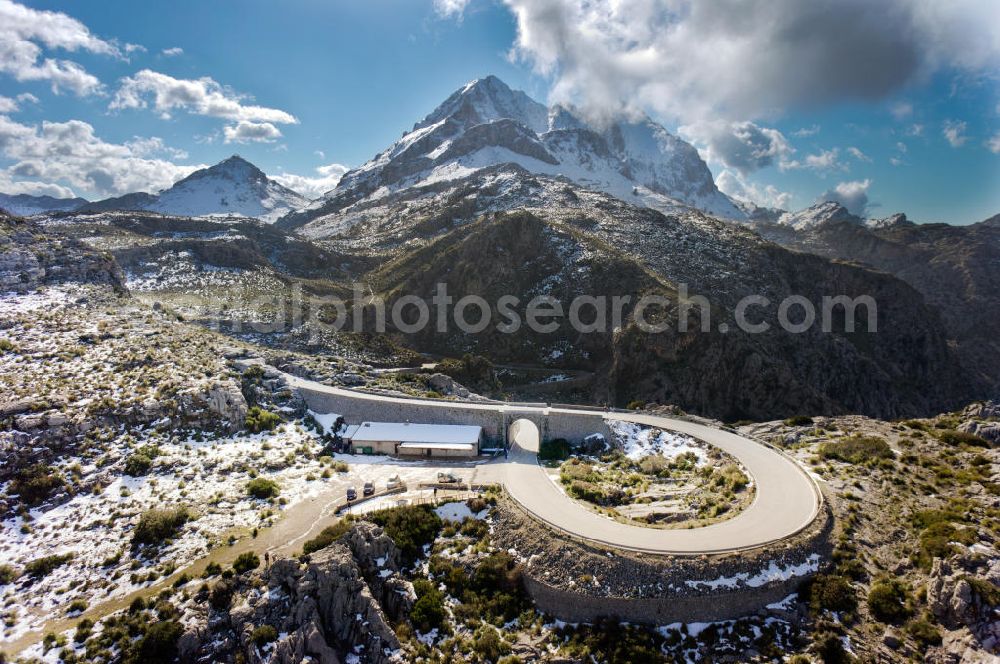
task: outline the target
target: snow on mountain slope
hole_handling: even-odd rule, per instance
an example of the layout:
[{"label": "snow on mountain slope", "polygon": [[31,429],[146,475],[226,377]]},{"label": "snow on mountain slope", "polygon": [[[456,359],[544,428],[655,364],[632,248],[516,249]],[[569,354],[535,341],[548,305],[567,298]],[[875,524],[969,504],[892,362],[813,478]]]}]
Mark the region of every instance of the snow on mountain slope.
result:
[{"label": "snow on mountain slope", "polygon": [[268,178],[259,168],[235,155],[215,165],[196,171],[158,194],[131,194],[90,204],[85,207],[91,210],[129,209],[146,210],[176,216],[230,215],[257,218],[265,222],[272,223],[290,211],[306,207],[310,201],[299,194]]},{"label": "snow on mountain slope", "polygon": [[688,205],[725,218],[745,220],[745,214],[717,188],[709,170],[694,148],[645,116],[614,121],[605,126],[595,126],[571,109],[560,106],[548,108],[492,76],[469,83],[449,97],[402,138],[368,162],[344,175],[337,187],[315,202],[302,214],[291,215],[281,223],[295,228],[320,217],[336,214],[361,201],[380,198],[413,187],[466,177],[477,170],[511,162],[533,173],[566,178],[582,186],[614,195],[628,202],[664,210]]},{"label": "snow on mountain slope", "polygon": [[14,215],[21,216],[29,216],[46,212],[67,211],[75,209],[87,203],[87,199],[79,198],[57,198],[50,196],[37,196],[26,194],[9,195],[0,193],[0,208]]},{"label": "snow on mountain slope", "polygon": [[825,201],[796,212],[787,212],[778,217],[777,224],[790,227],[797,231],[805,231],[828,223],[839,222],[847,222],[859,225],[864,223],[861,218],[851,213],[842,205],[834,201]]}]

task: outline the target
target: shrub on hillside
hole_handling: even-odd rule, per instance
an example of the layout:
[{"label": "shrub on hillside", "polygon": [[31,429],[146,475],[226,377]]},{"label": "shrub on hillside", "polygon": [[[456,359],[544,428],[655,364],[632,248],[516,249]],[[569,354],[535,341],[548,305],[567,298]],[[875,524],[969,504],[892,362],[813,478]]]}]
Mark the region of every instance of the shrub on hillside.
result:
[{"label": "shrub on hillside", "polygon": [[142,453],[133,453],[126,458],[124,470],[125,474],[134,477],[144,476],[148,472],[152,466],[153,462],[152,458]]},{"label": "shrub on hillside", "polygon": [[248,410],[245,421],[246,428],[253,433],[257,433],[272,430],[279,425],[282,421],[279,415],[266,410],[258,406],[251,406]]},{"label": "shrub on hillside", "polygon": [[145,634],[134,646],[134,651],[129,659],[133,662],[138,662],[154,664],[173,662],[177,655],[177,642],[184,630],[181,624],[173,620],[155,622],[147,628]]},{"label": "shrub on hillside", "polygon": [[49,498],[51,494],[65,485],[65,481],[61,473],[46,464],[41,463],[23,468],[16,473],[11,483],[8,493],[18,495],[21,502],[30,507],[37,506]]},{"label": "shrub on hillside", "polygon": [[805,426],[812,425],[813,421],[812,417],[807,416],[803,415],[797,415],[784,420],[784,424],[787,426]]},{"label": "shrub on hillside", "polygon": [[259,557],[253,552],[243,552],[233,561],[233,568],[236,573],[243,574],[259,567],[261,562]]},{"label": "shrub on hillside", "polygon": [[48,575],[56,569],[73,559],[73,553],[64,554],[50,555],[35,559],[26,564],[24,568],[24,574],[34,580],[42,578]]},{"label": "shrub on hillside", "polygon": [[18,571],[13,566],[6,564],[2,564],[0,567],[0,585],[6,585],[11,583],[17,579],[19,575]]},{"label": "shrub on hillside", "polygon": [[907,624],[906,631],[924,648],[932,646],[940,645],[942,641],[942,636],[938,629],[926,618],[922,618],[914,620]]},{"label": "shrub on hillside", "polygon": [[948,429],[939,431],[935,434],[942,443],[954,446],[967,445],[979,447],[989,447],[989,442],[983,438],[977,435],[952,429]]},{"label": "shrub on hillside", "polygon": [[250,496],[260,499],[266,499],[278,496],[280,492],[280,486],[275,482],[265,478],[257,477],[249,481],[247,485],[247,491]]},{"label": "shrub on hillside", "polygon": [[273,626],[265,624],[255,628],[251,634],[251,640],[259,647],[263,646],[276,640],[278,636],[277,630]]},{"label": "shrub on hillside", "polygon": [[382,527],[387,535],[392,539],[400,551],[402,558],[406,564],[411,564],[419,558],[423,551],[424,546],[432,543],[438,535],[443,523],[430,505],[417,505],[396,507],[374,512],[365,517]]},{"label": "shrub on hillside", "polygon": [[327,547],[346,533],[351,527],[353,520],[349,517],[325,528],[314,538],[306,541],[303,546],[303,554],[309,554]]},{"label": "shrub on hillside", "polygon": [[881,459],[892,458],[893,454],[891,449],[884,439],[873,436],[852,436],[842,440],[823,443],[819,448],[819,455],[826,459],[835,459],[854,464],[860,464]]},{"label": "shrub on hillside", "polygon": [[901,622],[912,615],[912,601],[907,586],[898,579],[885,579],[874,583],[870,588],[867,599],[869,610],[874,617],[883,622],[896,624]]},{"label": "shrub on hillside", "polygon": [[145,545],[159,545],[175,535],[182,525],[191,517],[186,507],[178,507],[169,509],[154,509],[146,511],[142,514],[133,534],[132,546]]},{"label": "shrub on hillside", "polygon": [[824,610],[836,612],[852,612],[856,609],[857,601],[853,587],[847,579],[841,576],[833,574],[819,574],[806,584],[804,595],[814,612],[818,612]]},{"label": "shrub on hillside", "polygon": [[410,612],[410,620],[418,630],[425,633],[442,626],[445,618],[444,595],[433,583],[424,579],[417,579],[413,584],[417,598]]}]

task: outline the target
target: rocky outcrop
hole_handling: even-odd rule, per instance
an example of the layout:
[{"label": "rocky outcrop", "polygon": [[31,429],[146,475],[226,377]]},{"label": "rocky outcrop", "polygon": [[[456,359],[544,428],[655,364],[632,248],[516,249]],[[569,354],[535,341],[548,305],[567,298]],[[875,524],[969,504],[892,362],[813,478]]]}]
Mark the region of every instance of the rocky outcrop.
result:
[{"label": "rocky outcrop", "polygon": [[428,386],[439,393],[445,395],[453,395],[462,398],[466,398],[470,396],[470,391],[450,377],[441,373],[434,373],[428,379]]},{"label": "rocky outcrop", "polygon": [[[357,655],[362,663],[391,664],[402,662],[399,642],[389,621],[403,620],[412,606],[413,588],[399,576],[399,553],[391,539],[375,524],[361,521],[336,542],[308,557],[308,562],[292,559],[278,559],[262,575],[266,589],[249,582],[245,591],[237,589],[230,608],[204,618],[204,623],[190,626],[178,645],[187,661],[211,659],[226,660],[238,650],[249,663],[294,664],[311,659],[322,664],[339,664],[348,660],[347,654]],[[260,645],[254,642],[254,631],[265,625],[273,627],[279,636],[272,644]]]},{"label": "rocky outcrop", "polygon": [[45,234],[38,223],[0,213],[0,291],[29,292],[44,284],[73,283],[110,285],[116,292],[125,292],[121,270],[109,254],[95,251],[76,240],[64,237]]},{"label": "rocky outcrop", "polygon": [[[929,608],[942,625],[952,630],[967,628],[975,638],[974,646],[988,653],[1000,654],[1000,611],[982,591],[983,587],[996,587],[984,579],[978,579],[967,571],[962,561],[954,558],[948,561],[934,559],[927,588],[927,603]],[[950,661],[945,657],[938,661]]]}]

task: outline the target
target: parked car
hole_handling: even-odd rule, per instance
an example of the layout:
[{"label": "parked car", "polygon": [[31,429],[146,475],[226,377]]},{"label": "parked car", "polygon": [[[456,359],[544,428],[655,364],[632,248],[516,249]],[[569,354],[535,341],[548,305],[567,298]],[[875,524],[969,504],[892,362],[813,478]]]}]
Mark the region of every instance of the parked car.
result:
[{"label": "parked car", "polygon": [[375,491],[375,486],[373,482],[365,482],[363,488],[363,495],[368,496],[373,495]]},{"label": "parked car", "polygon": [[347,489],[347,493],[346,495],[348,501],[352,501],[357,499],[357,492],[355,488],[352,487]]},{"label": "parked car", "polygon": [[387,484],[387,489],[391,490],[401,487],[402,483],[399,475],[394,475],[388,479]]},{"label": "parked car", "polygon": [[439,472],[437,475],[437,481],[440,483],[459,483],[459,478],[453,474],[448,472]]}]

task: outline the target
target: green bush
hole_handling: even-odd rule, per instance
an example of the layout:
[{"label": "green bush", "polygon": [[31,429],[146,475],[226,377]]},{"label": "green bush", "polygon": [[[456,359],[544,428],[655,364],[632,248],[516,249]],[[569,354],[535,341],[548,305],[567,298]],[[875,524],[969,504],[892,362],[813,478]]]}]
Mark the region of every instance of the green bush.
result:
[{"label": "green bush", "polygon": [[809,600],[810,606],[815,613],[824,610],[836,612],[853,612],[857,606],[857,601],[854,589],[846,578],[835,574],[819,574],[806,585],[804,596]]},{"label": "green bush", "polygon": [[346,533],[351,527],[353,520],[349,517],[325,528],[314,538],[306,541],[303,546],[303,554],[309,554],[327,547]]},{"label": "green bush", "polygon": [[627,403],[626,408],[628,410],[643,410],[646,406],[646,402],[642,400],[632,400]]},{"label": "green bush", "polygon": [[209,594],[209,603],[216,611],[224,611],[228,609],[231,603],[234,592],[234,587],[231,581],[223,579],[213,585]]},{"label": "green bush", "polygon": [[567,493],[571,496],[598,505],[606,505],[609,501],[609,497],[599,485],[589,482],[578,480],[572,480],[567,489]]},{"label": "green bush", "polygon": [[248,410],[246,417],[245,424],[247,429],[254,433],[272,430],[279,425],[282,421],[279,415],[266,410],[258,406],[251,406]]},{"label": "green bush", "polygon": [[175,535],[182,525],[191,517],[186,507],[179,507],[169,509],[154,509],[146,511],[142,514],[133,534],[132,541],[132,546],[147,545],[159,545]]},{"label": "green bush", "polygon": [[73,553],[66,553],[68,554],[50,555],[35,559],[26,564],[24,568],[24,573],[33,579],[39,579],[48,575],[56,569],[73,559]]},{"label": "green bush", "polygon": [[144,476],[150,469],[153,463],[152,459],[144,454],[140,453],[133,453],[127,457],[124,469],[125,474],[134,477]]},{"label": "green bush", "polygon": [[867,599],[869,610],[874,617],[883,622],[898,624],[912,615],[912,601],[907,586],[897,579],[886,579],[874,583],[870,588]]},{"label": "green bush", "polygon": [[243,552],[233,561],[233,568],[236,573],[243,574],[259,567],[261,562],[259,557],[253,552]]},{"label": "green bush", "polygon": [[802,415],[797,415],[784,420],[784,425],[789,426],[807,426],[813,424],[813,418],[808,416]]},{"label": "green bush", "polygon": [[952,429],[946,429],[935,433],[939,440],[946,444],[954,446],[967,445],[979,447],[989,447],[989,442],[981,437],[973,434]]},{"label": "green bush", "polygon": [[814,648],[824,664],[846,664],[852,661],[853,658],[847,653],[840,637],[836,634],[832,632],[821,632],[814,637]]},{"label": "green bush", "polygon": [[663,651],[657,642],[661,637],[651,630],[626,624],[613,619],[600,619],[592,625],[581,624],[575,627],[569,625],[557,626],[554,631],[560,645],[560,654],[572,661],[624,663],[648,663],[674,661],[664,656]]},{"label": "green bush", "polygon": [[277,630],[273,626],[265,624],[259,626],[254,629],[251,635],[251,640],[259,647],[263,646],[276,640],[278,636]]},{"label": "green bush", "polygon": [[18,571],[13,566],[6,564],[2,564],[0,567],[0,585],[6,585],[11,583],[17,579],[19,575]]},{"label": "green bush", "polygon": [[51,494],[65,485],[65,481],[62,475],[55,469],[45,464],[40,463],[19,470],[13,477],[8,493],[18,495],[21,502],[30,507],[37,506],[49,498]]},{"label": "green bush", "polygon": [[912,620],[906,627],[906,631],[924,648],[932,646],[940,645],[942,641],[942,636],[938,629],[926,618]]},{"label": "green bush", "polygon": [[976,542],[975,530],[971,528],[958,528],[953,524],[946,521],[937,521],[926,528],[918,535],[919,548],[916,562],[922,569],[929,570],[934,558],[946,558],[956,551],[953,541],[968,545]]},{"label": "green bush", "polygon": [[571,447],[568,441],[563,438],[557,438],[552,440],[542,441],[539,446],[538,459],[542,461],[561,461],[567,459],[571,452]]},{"label": "green bush", "polygon": [[173,620],[155,622],[147,628],[144,636],[137,643],[131,660],[135,662],[149,663],[153,664],[173,662],[177,654],[177,642],[184,630],[181,624]]},{"label": "green bush", "polygon": [[854,464],[860,464],[881,459],[888,459],[893,457],[892,450],[883,438],[872,436],[853,436],[839,441],[823,443],[819,449],[819,455],[826,459],[835,459]]},{"label": "green bush", "polygon": [[425,633],[440,627],[444,624],[445,615],[444,596],[433,583],[424,579],[417,579],[413,584],[417,598],[410,612],[410,620],[418,630]]},{"label": "green bush", "polygon": [[496,662],[505,655],[510,653],[511,649],[510,645],[502,639],[497,629],[488,625],[483,625],[478,628],[474,634],[472,642],[472,650],[481,657],[483,661],[492,662]]},{"label": "green bush", "polygon": [[642,472],[648,475],[669,475],[669,462],[665,457],[660,454],[651,454],[643,457],[639,461],[639,467]]},{"label": "green bush", "polygon": [[395,543],[405,564],[410,565],[421,556],[425,545],[431,544],[437,537],[442,527],[441,520],[430,505],[418,505],[396,507],[374,512],[365,517],[381,526],[385,532]]},{"label": "green bush", "polygon": [[249,481],[247,485],[247,491],[250,496],[260,499],[266,499],[278,496],[280,492],[280,486],[275,482],[265,478],[257,477]]},{"label": "green bush", "polygon": [[433,556],[429,563],[429,570],[435,581],[444,585],[450,595],[459,599],[460,604],[455,610],[456,617],[472,624],[485,620],[495,625],[501,625],[516,617],[531,606],[523,587],[521,566],[506,552],[494,552],[479,561],[471,573],[462,565],[440,556]]}]

